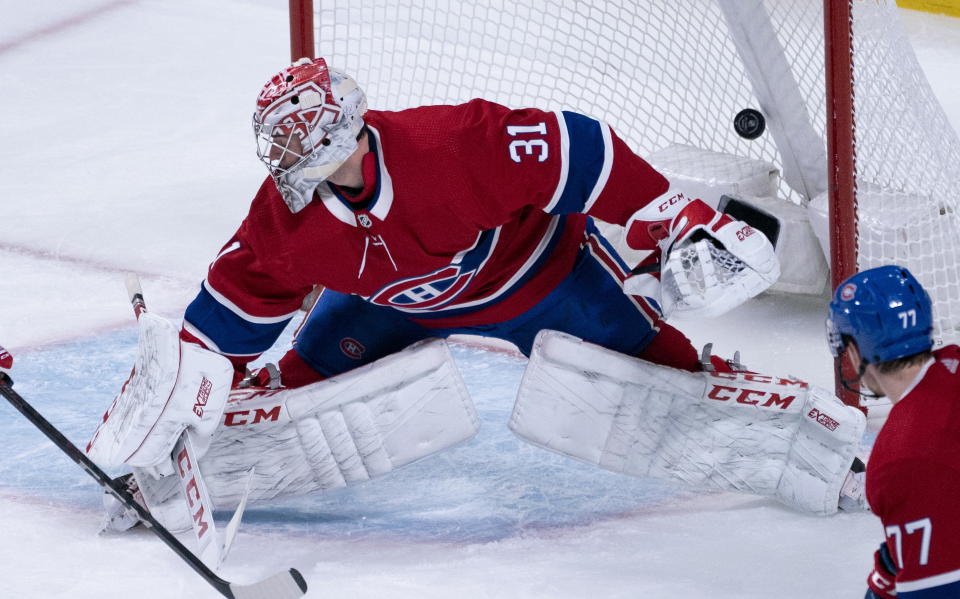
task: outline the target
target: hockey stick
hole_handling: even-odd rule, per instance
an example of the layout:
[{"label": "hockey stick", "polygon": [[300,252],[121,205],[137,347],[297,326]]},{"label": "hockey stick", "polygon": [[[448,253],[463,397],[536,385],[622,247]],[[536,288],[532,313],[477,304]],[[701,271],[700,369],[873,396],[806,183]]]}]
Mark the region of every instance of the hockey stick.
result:
[{"label": "hockey stick", "polygon": [[[187,508],[190,512],[193,531],[197,540],[197,554],[204,563],[216,568],[221,565],[232,547],[247,501],[247,494],[244,495],[227,527],[224,542],[220,544],[213,517],[213,505],[199,466],[193,443],[187,431],[183,431],[175,444],[171,457],[176,465],[175,471],[178,476],[181,492]],[[147,311],[139,278],[131,272],[126,278],[128,297],[137,320]],[[252,471],[249,471],[246,488],[249,493]],[[146,505],[149,510],[151,505],[147,500]]]},{"label": "hockey stick", "polygon": [[[187,432],[183,430],[173,449],[172,457],[177,466],[175,470],[177,474],[180,488],[185,504],[190,511],[192,528],[197,541],[197,555],[204,563],[218,568],[229,549],[224,546],[223,550],[218,543],[216,528],[213,518],[213,507],[206,485],[199,469],[194,466],[197,462],[195,451]],[[139,320],[146,311],[146,305],[139,279],[135,274],[129,273],[125,281],[129,300],[135,316]]]},{"label": "hockey stick", "polygon": [[[306,580],[294,567],[253,584],[243,585],[229,582],[219,577],[162,525],[142,506],[132,497],[123,483],[114,481],[12,388],[13,380],[0,369],[0,394],[74,462],[83,468],[103,488],[110,493],[128,509],[134,511],[146,526],[198,574],[227,599],[297,599],[305,595],[307,588]],[[9,355],[0,346],[0,357]]]}]

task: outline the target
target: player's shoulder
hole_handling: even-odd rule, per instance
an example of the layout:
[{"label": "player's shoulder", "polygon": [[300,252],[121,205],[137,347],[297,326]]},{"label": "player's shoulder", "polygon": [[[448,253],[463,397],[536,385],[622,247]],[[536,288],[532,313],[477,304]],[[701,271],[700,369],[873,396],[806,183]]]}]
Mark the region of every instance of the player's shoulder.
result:
[{"label": "player's shoulder", "polygon": [[891,457],[951,456],[951,459],[960,459],[960,439],[954,432],[960,428],[960,347],[950,345],[935,351],[932,359],[921,374],[921,379],[911,391],[892,408],[877,439],[875,448],[882,450],[871,457],[871,463],[885,454]]},{"label": "player's shoulder", "polygon": [[291,214],[273,180],[268,174],[264,179],[249,207],[247,218],[247,222],[268,222],[283,221],[285,216]]},{"label": "player's shoulder", "polygon": [[367,124],[379,130],[403,133],[405,129],[408,135],[417,137],[470,135],[475,130],[492,129],[503,129],[505,125],[515,121],[521,121],[530,116],[542,117],[553,114],[534,108],[511,108],[486,99],[476,98],[460,104],[421,106],[398,111],[368,110],[364,117]]},{"label": "player's shoulder", "polygon": [[311,214],[317,212],[318,201],[312,202],[297,214],[292,213],[286,205],[272,178],[268,175],[259,188],[239,229],[239,233],[243,241],[255,249],[263,260],[273,255],[281,256],[286,250],[286,246],[293,241],[311,220]]},{"label": "player's shoulder", "polygon": [[956,345],[948,345],[934,351],[932,359],[922,372],[922,378],[900,403],[909,406],[909,410],[902,411],[931,417],[942,418],[947,416],[944,411],[954,413],[954,418],[960,418],[960,409],[955,409],[960,401],[960,348]]},{"label": "player's shoulder", "polygon": [[960,376],[960,368],[957,367],[960,365],[960,346],[954,344],[950,344],[934,351],[933,356],[936,361],[952,375]]}]

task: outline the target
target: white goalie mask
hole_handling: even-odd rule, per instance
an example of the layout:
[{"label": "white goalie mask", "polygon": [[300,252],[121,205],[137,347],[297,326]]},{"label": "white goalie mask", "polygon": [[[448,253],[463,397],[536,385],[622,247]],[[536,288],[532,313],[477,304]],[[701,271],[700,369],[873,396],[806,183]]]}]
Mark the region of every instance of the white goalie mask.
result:
[{"label": "white goalie mask", "polygon": [[336,171],[358,147],[358,137],[364,126],[363,116],[367,109],[366,95],[351,77],[335,69],[328,68],[323,58],[314,59],[302,58],[273,77],[260,92],[253,121],[258,156],[267,166],[288,208],[296,214],[311,201],[316,187]]}]

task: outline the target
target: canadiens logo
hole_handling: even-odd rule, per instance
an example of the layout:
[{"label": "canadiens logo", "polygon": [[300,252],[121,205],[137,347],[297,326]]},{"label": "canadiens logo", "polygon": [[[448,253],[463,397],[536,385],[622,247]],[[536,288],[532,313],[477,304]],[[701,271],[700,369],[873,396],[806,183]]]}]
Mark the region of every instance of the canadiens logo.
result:
[{"label": "canadiens logo", "polygon": [[396,282],[383,289],[370,298],[370,302],[379,305],[402,309],[415,310],[435,308],[452,300],[469,284],[476,271],[472,270],[463,273],[460,266],[452,264],[429,274]]},{"label": "canadiens logo", "polygon": [[365,347],[355,339],[347,337],[340,341],[340,348],[343,353],[350,358],[360,360],[365,351]]},{"label": "canadiens logo", "polygon": [[845,301],[849,301],[853,299],[856,294],[857,287],[854,283],[849,283],[843,287],[840,293],[840,298]]},{"label": "canadiens logo", "polygon": [[736,232],[736,235],[739,241],[744,241],[747,237],[752,236],[754,232],[753,228],[748,225],[741,229]]}]

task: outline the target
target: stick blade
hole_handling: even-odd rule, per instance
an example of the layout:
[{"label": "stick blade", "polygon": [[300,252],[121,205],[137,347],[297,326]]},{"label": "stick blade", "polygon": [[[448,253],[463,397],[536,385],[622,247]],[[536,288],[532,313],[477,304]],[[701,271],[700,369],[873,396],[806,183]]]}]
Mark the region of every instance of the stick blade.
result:
[{"label": "stick blade", "polygon": [[292,568],[285,572],[281,572],[259,582],[248,585],[240,585],[233,582],[228,585],[234,599],[298,599],[304,596],[307,590],[307,583],[298,570]]}]

